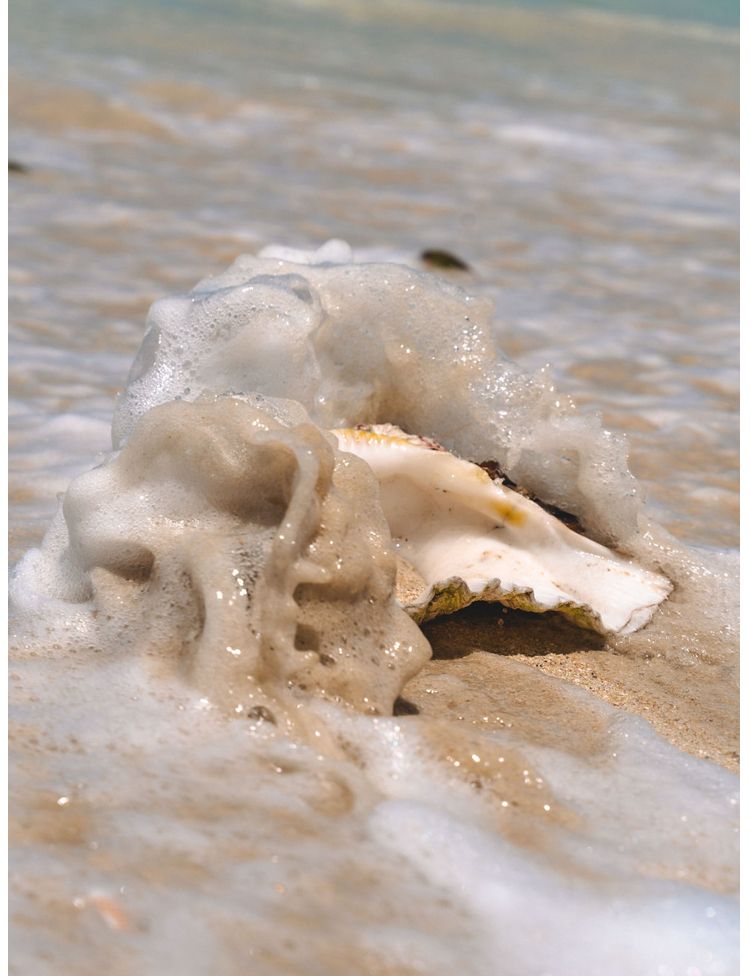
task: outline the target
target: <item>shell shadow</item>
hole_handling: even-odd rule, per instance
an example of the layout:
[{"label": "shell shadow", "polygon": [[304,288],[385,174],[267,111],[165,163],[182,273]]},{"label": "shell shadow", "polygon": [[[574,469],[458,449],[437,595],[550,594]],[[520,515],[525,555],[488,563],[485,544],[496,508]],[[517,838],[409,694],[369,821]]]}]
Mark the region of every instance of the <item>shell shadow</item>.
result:
[{"label": "shell shadow", "polygon": [[535,614],[503,607],[498,604],[482,603],[478,602],[462,610],[426,623],[422,628],[433,649],[433,658],[443,660],[460,658],[478,650],[509,656],[514,655],[535,656],[555,654],[570,654],[585,651],[601,651],[607,647],[607,637],[574,625],[561,615],[553,613]]}]

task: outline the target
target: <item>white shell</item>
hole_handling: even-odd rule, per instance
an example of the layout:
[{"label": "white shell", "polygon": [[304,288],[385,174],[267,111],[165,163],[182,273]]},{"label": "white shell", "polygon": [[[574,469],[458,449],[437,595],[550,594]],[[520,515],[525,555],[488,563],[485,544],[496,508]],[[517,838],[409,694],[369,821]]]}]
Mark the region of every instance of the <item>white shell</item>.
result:
[{"label": "white shell", "polygon": [[477,600],[492,601],[534,612],[559,611],[581,625],[603,633],[628,634],[644,626],[673,587],[664,576],[643,568],[627,558],[575,532],[531,500],[493,480],[482,467],[452,455],[431,442],[407,434],[391,425],[333,431],[342,451],[353,453],[368,463],[379,481],[382,505],[399,555],[415,572],[407,572],[408,593],[399,595],[404,608],[419,621],[457,610]]}]

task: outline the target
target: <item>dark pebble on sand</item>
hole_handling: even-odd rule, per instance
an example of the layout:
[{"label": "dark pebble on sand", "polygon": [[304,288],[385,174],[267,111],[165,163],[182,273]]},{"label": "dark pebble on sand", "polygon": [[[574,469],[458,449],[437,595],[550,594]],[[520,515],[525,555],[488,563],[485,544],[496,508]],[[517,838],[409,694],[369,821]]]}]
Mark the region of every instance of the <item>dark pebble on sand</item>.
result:
[{"label": "dark pebble on sand", "polygon": [[460,258],[448,251],[440,249],[428,249],[421,252],[420,258],[423,262],[433,267],[449,270],[454,270],[471,271],[470,266]]}]

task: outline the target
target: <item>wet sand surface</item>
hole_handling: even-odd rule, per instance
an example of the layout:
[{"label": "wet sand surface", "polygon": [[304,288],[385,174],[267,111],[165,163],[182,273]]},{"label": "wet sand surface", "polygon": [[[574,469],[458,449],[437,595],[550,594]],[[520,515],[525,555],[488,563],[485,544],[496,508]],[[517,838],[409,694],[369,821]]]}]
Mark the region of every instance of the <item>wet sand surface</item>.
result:
[{"label": "wet sand surface", "polygon": [[428,715],[443,711],[457,721],[491,726],[511,719],[519,725],[533,718],[531,733],[551,743],[572,742],[585,750],[587,741],[597,742],[597,724],[584,710],[572,715],[566,698],[555,695],[555,686],[539,680],[538,672],[578,686],[610,704],[647,719],[657,731],[678,748],[736,771],[739,763],[739,726],[737,673],[729,663],[681,662],[634,649],[608,647],[606,638],[577,628],[562,619],[536,618],[518,611],[477,604],[452,616],[424,626],[435,657],[407,687],[403,695]]}]

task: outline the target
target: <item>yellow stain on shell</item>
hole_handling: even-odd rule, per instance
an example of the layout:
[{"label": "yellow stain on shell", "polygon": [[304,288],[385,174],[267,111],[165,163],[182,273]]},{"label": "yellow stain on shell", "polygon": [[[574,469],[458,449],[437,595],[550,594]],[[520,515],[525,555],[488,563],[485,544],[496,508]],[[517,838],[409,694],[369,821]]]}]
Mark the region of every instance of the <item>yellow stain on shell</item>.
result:
[{"label": "yellow stain on shell", "polygon": [[503,499],[499,499],[491,503],[491,510],[505,523],[515,526],[519,526],[523,525],[526,519],[526,515],[522,510],[511,503]]}]

